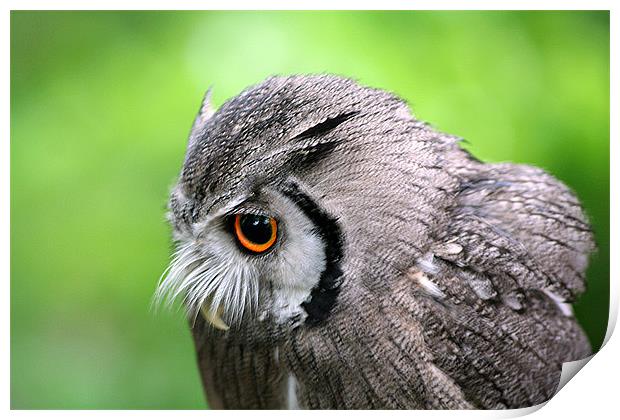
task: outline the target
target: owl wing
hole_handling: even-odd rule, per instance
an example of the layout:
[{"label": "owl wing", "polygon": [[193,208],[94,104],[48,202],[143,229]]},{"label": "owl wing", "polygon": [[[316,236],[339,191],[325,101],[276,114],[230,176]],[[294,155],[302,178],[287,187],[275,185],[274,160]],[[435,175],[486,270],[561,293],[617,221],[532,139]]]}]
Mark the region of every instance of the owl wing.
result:
[{"label": "owl wing", "polygon": [[[495,275],[493,285],[497,293],[518,289],[539,289],[557,296],[561,300],[571,302],[585,289],[585,272],[588,262],[588,257],[594,247],[590,228],[579,202],[566,186],[540,169],[523,165],[505,164],[480,164],[460,150],[463,157],[454,172],[460,182],[450,225],[440,239],[436,252],[444,260],[482,272]],[[464,252],[455,252],[456,246],[441,247],[445,244],[455,243],[463,247]]]},{"label": "owl wing", "polygon": [[432,364],[449,378],[473,406],[487,408],[531,406],[548,400],[556,390],[563,362],[583,358],[590,353],[589,343],[573,316],[570,304],[585,288],[585,272],[589,255],[594,246],[588,223],[577,200],[568,188],[540,169],[512,164],[481,164],[459,149],[452,173],[460,180],[450,223],[427,255],[408,273],[409,288],[394,294],[401,297],[400,303],[412,314],[424,336],[424,343],[431,354]]}]

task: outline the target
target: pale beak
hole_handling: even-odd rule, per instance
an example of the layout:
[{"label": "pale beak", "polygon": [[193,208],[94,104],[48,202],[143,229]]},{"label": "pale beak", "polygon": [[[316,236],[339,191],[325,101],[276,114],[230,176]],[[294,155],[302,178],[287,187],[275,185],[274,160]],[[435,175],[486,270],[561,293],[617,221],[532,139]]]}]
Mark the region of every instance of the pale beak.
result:
[{"label": "pale beak", "polygon": [[201,312],[206,321],[211,324],[215,328],[224,331],[228,331],[229,327],[221,318],[223,312],[223,308],[221,305],[214,310],[211,306],[211,302],[209,299],[201,308]]}]

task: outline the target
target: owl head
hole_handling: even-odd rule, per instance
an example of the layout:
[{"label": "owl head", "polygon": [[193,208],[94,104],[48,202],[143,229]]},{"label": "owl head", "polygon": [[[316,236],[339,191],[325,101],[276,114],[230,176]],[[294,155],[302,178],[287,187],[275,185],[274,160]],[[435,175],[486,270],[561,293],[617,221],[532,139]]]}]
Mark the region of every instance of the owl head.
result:
[{"label": "owl head", "polygon": [[413,118],[405,102],[385,91],[364,87],[349,79],[327,75],[273,77],[240,93],[215,111],[210,108],[208,92],[190,133],[187,151],[179,179],[170,196],[168,215],[177,251],[158,287],[156,298],[171,303],[180,297],[190,314],[202,313],[216,329],[229,329],[253,322],[267,322],[288,328],[315,325],[350,306],[367,304],[374,295],[389,290],[389,281],[423,258],[437,227],[444,222],[450,202],[446,192],[455,182],[445,169],[442,149],[456,140],[437,133]]}]

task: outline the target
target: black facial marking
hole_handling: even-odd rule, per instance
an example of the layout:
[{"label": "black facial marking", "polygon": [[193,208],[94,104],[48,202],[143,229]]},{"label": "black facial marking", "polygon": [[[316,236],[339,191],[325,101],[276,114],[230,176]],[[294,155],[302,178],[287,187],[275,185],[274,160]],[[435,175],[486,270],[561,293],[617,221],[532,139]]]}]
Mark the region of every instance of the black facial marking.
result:
[{"label": "black facial marking", "polygon": [[295,150],[289,162],[290,166],[294,167],[295,171],[300,172],[313,167],[319,162],[328,156],[343,140],[331,138],[320,139],[304,142],[307,139],[319,137],[326,134],[350,119],[359,114],[358,110],[353,112],[344,113],[336,117],[328,119],[306,130],[291,140],[299,142],[299,149]]},{"label": "black facial marking", "polygon": [[292,140],[303,140],[325,134],[337,127],[339,125],[345,122],[353,117],[359,113],[357,110],[352,112],[344,113],[338,116],[333,118],[329,118],[322,122],[308,129],[294,137]]},{"label": "black facial marking", "polygon": [[291,183],[284,188],[283,193],[299,207],[315,226],[316,231],[321,237],[325,244],[325,250],[326,266],[320,277],[318,285],[312,290],[310,300],[301,305],[308,315],[305,322],[309,325],[315,325],[328,317],[331,310],[335,304],[339,293],[343,273],[340,266],[343,255],[343,236],[336,219],[325,212],[307,195],[301,191],[297,185]]}]

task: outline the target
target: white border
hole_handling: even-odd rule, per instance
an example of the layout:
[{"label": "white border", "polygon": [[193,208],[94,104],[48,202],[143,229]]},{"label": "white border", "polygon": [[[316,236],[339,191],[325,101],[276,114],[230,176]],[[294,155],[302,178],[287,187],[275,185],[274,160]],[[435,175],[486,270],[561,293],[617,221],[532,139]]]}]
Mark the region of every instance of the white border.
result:
[{"label": "white border", "polygon": [[3,69],[1,103],[2,133],[0,139],[0,271],[0,277],[3,281],[2,308],[0,312],[2,331],[0,350],[2,354],[2,364],[6,367],[0,371],[4,373],[0,386],[0,390],[2,397],[6,398],[6,408],[10,406],[10,352],[9,348],[10,338],[9,334],[10,324],[10,206],[10,120],[9,110],[10,106],[10,55],[9,51],[10,45],[10,16],[7,10],[2,16],[0,25],[2,55],[5,59]]},{"label": "white border", "polygon": [[[6,411],[10,406],[10,359],[9,355],[10,301],[9,287],[10,269],[10,221],[9,217],[10,161],[9,145],[10,131],[10,50],[10,10],[90,9],[95,10],[199,10],[207,7],[213,10],[265,9],[270,10],[394,10],[406,9],[429,10],[551,10],[611,10],[611,117],[610,138],[615,140],[611,142],[611,161],[618,164],[618,117],[620,95],[617,78],[620,17],[616,1],[543,1],[539,0],[497,1],[420,1],[405,3],[401,1],[385,0],[380,2],[319,0],[301,4],[292,4],[284,0],[256,2],[231,0],[214,4],[203,1],[178,0],[174,2],[158,0],[145,1],[111,0],[104,2],[91,2],[87,5],[77,1],[56,1],[51,6],[49,1],[18,1],[10,0],[3,2],[5,10],[0,27],[3,34],[1,45],[2,55],[5,59],[3,68],[4,80],[2,87],[2,137],[0,145],[0,229],[2,233],[0,263],[5,283],[4,305],[0,315],[4,338],[0,347],[4,367],[4,377],[0,385]],[[361,412],[355,414],[364,417],[387,415],[403,418],[413,416],[427,418],[470,418],[474,419],[515,417],[533,412],[533,418],[561,417],[578,418],[607,417],[616,412],[618,393],[620,341],[611,335],[618,314],[619,282],[618,257],[620,253],[617,239],[620,235],[618,220],[612,217],[610,254],[617,257],[611,259],[611,291],[609,324],[604,347],[578,375],[578,379],[570,382],[540,411],[538,406],[530,409],[504,411],[448,412],[391,412],[387,413]],[[110,416],[148,418],[171,415],[204,418],[205,415],[230,418],[240,412],[164,411],[10,411],[11,416],[29,418],[42,415],[61,418],[81,418],[86,415],[93,417]],[[611,214],[619,215],[619,170],[611,164]],[[246,412],[240,415],[268,418],[294,415],[285,412]],[[306,419],[317,414],[309,411],[299,411],[293,414]],[[331,416],[340,415],[336,411],[319,414]]]},{"label": "white border", "polygon": [[425,0],[421,1],[385,0],[378,2],[359,0],[317,0],[305,2],[294,2],[283,0],[269,0],[261,1],[239,0],[218,1],[182,0],[171,1],[165,0],[125,0],[91,1],[87,4],[74,0],[59,0],[52,2],[44,0],[9,0],[4,2],[11,10],[70,10],[74,9],[79,10],[414,10],[571,10],[610,10],[613,6],[614,0],[592,0],[587,2],[575,0],[554,1],[536,0],[507,1],[479,0],[468,1],[458,0]]}]

